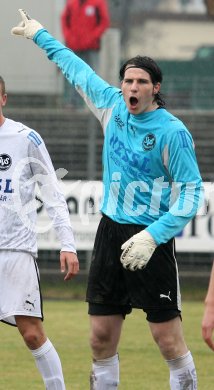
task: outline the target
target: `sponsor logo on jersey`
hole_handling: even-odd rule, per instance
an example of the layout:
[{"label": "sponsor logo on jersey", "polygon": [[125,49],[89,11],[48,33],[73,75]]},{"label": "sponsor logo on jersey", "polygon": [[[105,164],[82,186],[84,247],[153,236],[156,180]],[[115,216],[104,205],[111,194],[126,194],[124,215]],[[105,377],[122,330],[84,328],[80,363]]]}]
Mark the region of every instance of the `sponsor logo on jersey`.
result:
[{"label": "sponsor logo on jersey", "polygon": [[116,115],[115,117],[115,121],[120,130],[122,130],[123,126],[124,128],[124,123],[121,119],[119,115]]},{"label": "sponsor logo on jersey", "polygon": [[0,157],[0,171],[4,171],[9,169],[12,163],[12,158],[7,154],[1,154]]},{"label": "sponsor logo on jersey", "polygon": [[129,169],[137,169],[139,174],[141,175],[141,172],[149,173],[150,171],[150,159],[147,157],[143,156],[143,157],[138,153],[133,153],[133,151],[125,146],[125,145],[118,137],[118,136],[113,135],[110,140],[110,145],[112,149],[112,152],[110,152],[110,157],[114,160],[115,164],[126,170]]},{"label": "sponsor logo on jersey", "polygon": [[150,133],[151,134],[147,134],[144,138],[142,142],[142,146],[145,151],[149,151],[153,149],[154,148],[156,143],[156,139],[154,135]]}]

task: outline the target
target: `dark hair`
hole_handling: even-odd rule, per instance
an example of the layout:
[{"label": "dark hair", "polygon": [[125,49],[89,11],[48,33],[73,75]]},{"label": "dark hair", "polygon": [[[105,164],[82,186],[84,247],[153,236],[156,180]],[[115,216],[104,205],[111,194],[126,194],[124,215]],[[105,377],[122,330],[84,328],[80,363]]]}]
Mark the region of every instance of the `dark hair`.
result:
[{"label": "dark hair", "polygon": [[6,92],[5,84],[4,80],[0,75],[0,84],[2,88],[2,94],[4,95]]},{"label": "dark hair", "polygon": [[[144,70],[149,73],[153,84],[162,83],[163,77],[161,69],[159,67],[155,61],[151,58],[146,56],[142,56],[138,55],[138,56],[132,58],[128,60],[121,66],[120,71],[120,80],[122,81],[124,78],[125,72],[128,67],[129,69],[129,65],[132,67],[140,68]],[[159,106],[165,106],[165,103],[162,97],[160,92],[158,92],[155,96],[155,100]]]}]

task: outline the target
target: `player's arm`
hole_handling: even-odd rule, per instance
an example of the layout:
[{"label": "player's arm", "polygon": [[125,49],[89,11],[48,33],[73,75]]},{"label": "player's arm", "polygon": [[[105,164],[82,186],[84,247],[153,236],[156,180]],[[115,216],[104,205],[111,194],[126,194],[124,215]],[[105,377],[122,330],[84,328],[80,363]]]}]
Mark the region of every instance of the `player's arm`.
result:
[{"label": "player's arm", "polygon": [[169,202],[169,210],[161,216],[158,220],[154,222],[147,228],[148,232],[152,235],[158,245],[165,242],[179,234],[190,220],[196,215],[199,208],[203,205],[204,199],[204,189],[201,177],[196,158],[193,140],[190,133],[183,127],[178,127],[176,130],[168,131],[166,144],[168,157],[165,160],[165,166],[168,172],[169,178],[169,183],[171,180],[171,190]]},{"label": "player's arm", "polygon": [[49,217],[52,222],[58,238],[61,244],[60,259],[60,264],[61,272],[66,273],[64,280],[68,280],[78,273],[79,269],[79,264],[76,252],[75,242],[67,205],[64,195],[60,189],[58,180],[50,157],[43,140],[38,133],[31,131],[30,136],[30,140],[28,154],[31,159],[31,167],[33,174],[33,179],[39,186],[44,204]]},{"label": "player's arm", "polygon": [[207,293],[205,300],[205,306],[204,313],[202,321],[202,336],[204,340],[210,348],[214,351],[214,337],[213,339],[214,333],[214,262],[212,268],[212,269],[210,277],[209,285]]},{"label": "player's arm", "polygon": [[11,30],[13,35],[25,37],[33,40],[36,44],[39,47],[46,52],[48,59],[55,63],[60,69],[71,85],[72,84],[76,88],[91,110],[101,123],[108,114],[105,115],[107,109],[112,110],[118,98],[120,98],[120,89],[115,87],[111,86],[94,72],[87,63],[86,63],[71,50],[53,37],[44,29],[40,23],[30,18],[24,10],[19,10],[22,20],[21,24]]},{"label": "player's arm", "polygon": [[121,257],[121,261],[124,267],[132,270],[144,268],[147,264],[157,246],[168,241],[182,231],[185,226],[195,215],[198,209],[202,204],[203,200],[203,189],[202,182],[195,156],[192,139],[189,133],[182,130],[181,134],[175,131],[168,143],[168,149],[169,159],[167,168],[168,168],[170,178],[175,185],[177,194],[167,212],[141,232],[135,235],[122,245],[121,249],[123,250]]},{"label": "player's arm", "polygon": [[76,253],[64,251],[61,251],[60,254],[60,268],[62,273],[65,274],[64,280],[66,281],[69,280],[78,273],[79,269],[79,262]]}]

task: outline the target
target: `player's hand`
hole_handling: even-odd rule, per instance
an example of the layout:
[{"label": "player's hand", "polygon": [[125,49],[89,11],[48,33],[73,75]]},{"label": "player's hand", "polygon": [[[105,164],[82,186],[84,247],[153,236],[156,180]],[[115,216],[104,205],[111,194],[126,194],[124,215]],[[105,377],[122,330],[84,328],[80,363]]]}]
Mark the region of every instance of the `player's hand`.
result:
[{"label": "player's hand", "polygon": [[69,280],[77,274],[79,270],[79,262],[76,254],[71,252],[62,251],[61,253],[60,251],[60,262],[61,272],[64,273],[66,272],[66,274],[64,278],[65,281]]},{"label": "player's hand", "polygon": [[146,266],[157,246],[154,240],[150,234],[145,230],[144,230],[139,233],[134,235],[127,241],[122,245],[121,249],[123,250],[122,254],[120,258],[122,264],[124,268],[134,271],[138,269],[142,269]]},{"label": "player's hand", "polygon": [[33,39],[34,35],[41,29],[44,27],[36,20],[30,18],[30,17],[26,12],[25,10],[21,9],[19,9],[19,12],[21,16],[22,20],[16,27],[13,27],[11,31],[12,35],[15,35],[22,36],[29,39]]},{"label": "player's hand", "polygon": [[204,315],[202,321],[202,336],[204,340],[210,348],[214,351],[214,302],[211,303],[207,303],[205,307]]}]

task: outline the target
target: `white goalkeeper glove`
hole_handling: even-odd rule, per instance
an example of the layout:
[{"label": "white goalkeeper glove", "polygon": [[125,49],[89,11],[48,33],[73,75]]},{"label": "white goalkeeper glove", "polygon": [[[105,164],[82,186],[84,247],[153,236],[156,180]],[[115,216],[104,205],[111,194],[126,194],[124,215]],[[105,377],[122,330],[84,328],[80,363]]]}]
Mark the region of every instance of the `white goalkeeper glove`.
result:
[{"label": "white goalkeeper glove", "polygon": [[19,12],[21,16],[22,20],[19,24],[18,26],[12,28],[11,32],[13,36],[14,35],[22,36],[29,39],[33,39],[34,35],[41,29],[44,27],[41,24],[35,20],[30,18],[30,17],[26,12],[25,10],[21,9],[19,9]]},{"label": "white goalkeeper glove", "polygon": [[123,250],[122,254],[120,258],[123,267],[132,271],[145,268],[157,246],[157,245],[151,235],[145,230],[144,230],[139,233],[134,235],[121,246],[122,251]]}]

